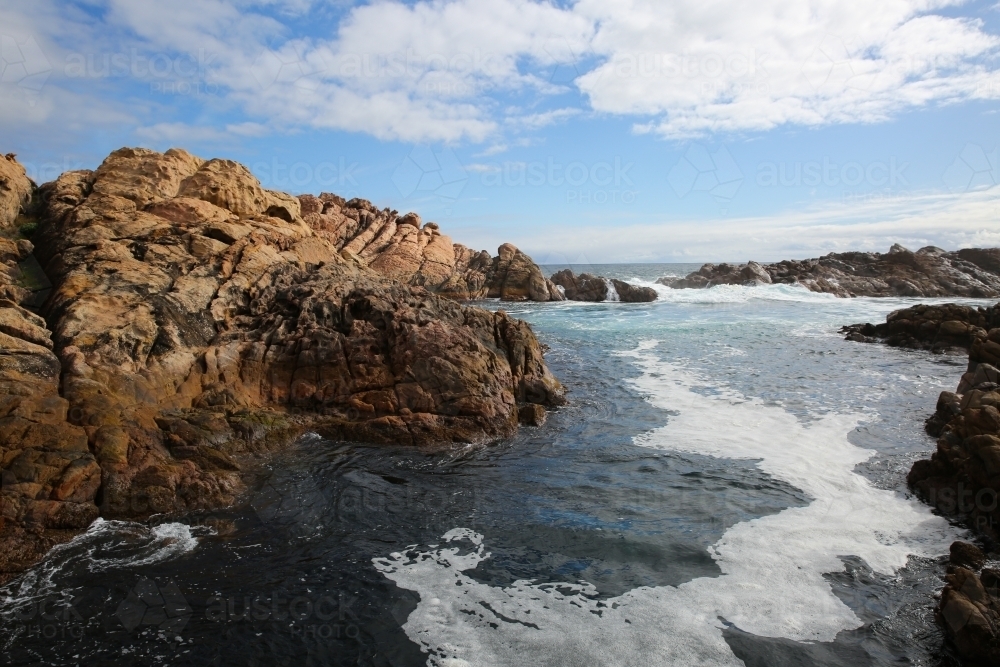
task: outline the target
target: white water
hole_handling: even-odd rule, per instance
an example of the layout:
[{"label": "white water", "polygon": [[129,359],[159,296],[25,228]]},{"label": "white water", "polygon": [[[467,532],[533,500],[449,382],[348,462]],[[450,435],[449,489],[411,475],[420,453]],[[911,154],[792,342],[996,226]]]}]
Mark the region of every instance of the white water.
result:
[{"label": "white water", "polygon": [[606,301],[611,302],[616,302],[620,301],[620,297],[613,283],[610,279],[604,278],[604,282],[606,283],[607,291],[607,296]]},{"label": "white water", "polygon": [[[519,581],[506,588],[486,586],[463,573],[490,556],[481,536],[461,528],[445,534],[446,546],[424,550],[415,548],[374,560],[375,566],[400,587],[419,592],[420,602],[403,627],[409,637],[429,652],[428,664],[441,666],[551,664],[606,665],[740,665],[721,635],[726,622],[756,635],[804,641],[832,641],[839,632],[861,626],[860,620],[832,591],[823,574],[844,570],[840,556],[859,556],[876,572],[889,576],[905,565],[910,555],[939,556],[961,534],[918,502],[875,487],[853,469],[873,454],[848,442],[848,434],[870,415],[828,414],[803,423],[783,409],[727,391],[708,397],[690,390],[704,382],[684,368],[661,360],[655,352],[656,342],[647,342],[627,354],[643,372],[632,384],[654,405],[672,412],[667,425],[635,438],[637,446],[729,458],[757,460],[759,469],[808,493],[812,503],[732,526],[710,550],[722,576],[696,579],[675,587],[639,588],[605,601],[595,601],[593,587]],[[724,294],[761,287],[706,290],[670,290],[677,293]],[[799,298],[803,289],[775,285],[767,291],[794,290]]]},{"label": "white water", "polygon": [[198,543],[197,533],[211,534],[211,529],[204,527],[193,528],[182,523],[165,523],[151,527],[135,522],[114,520],[110,521],[98,518],[85,531],[68,542],[53,547],[42,562],[11,584],[0,589],[0,596],[4,613],[8,613],[43,596],[50,595],[58,589],[55,583],[58,573],[83,567],[93,572],[101,572],[111,569],[131,568],[157,563],[181,556],[194,550]]}]

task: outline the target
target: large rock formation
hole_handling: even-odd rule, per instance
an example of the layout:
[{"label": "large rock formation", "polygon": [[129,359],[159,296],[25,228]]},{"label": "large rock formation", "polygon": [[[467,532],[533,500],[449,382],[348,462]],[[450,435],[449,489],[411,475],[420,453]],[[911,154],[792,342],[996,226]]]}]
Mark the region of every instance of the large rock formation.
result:
[{"label": "large rock formation", "polygon": [[[497,260],[463,250],[413,214],[400,217],[362,200],[345,201],[332,195],[295,197],[263,189],[243,165],[223,160],[204,161],[180,150],[123,149],[112,153],[96,171],[72,171],[41,187],[35,254],[55,286],[41,318],[16,305],[16,288],[0,306],[0,447],[4,527],[0,531],[0,578],[22,569],[66,531],[80,530],[96,517],[133,517],[231,504],[242,489],[241,469],[253,454],[284,444],[306,428],[338,438],[407,444],[486,440],[513,434],[520,414],[538,424],[538,407],[562,404],[565,391],[545,366],[540,345],[526,323],[495,312],[464,306],[444,297],[484,296],[496,290],[503,299],[543,297],[531,260],[508,245]],[[32,245],[4,242],[0,250],[20,262]]]},{"label": "large rock formation", "polygon": [[620,280],[606,278],[585,273],[576,276],[571,269],[563,269],[551,276],[551,282],[562,288],[566,299],[570,300],[596,302],[607,301],[638,302],[648,302],[655,301],[657,297],[656,291],[651,288],[632,285]]},{"label": "large rock formation", "polygon": [[856,252],[832,253],[816,259],[790,260],[764,265],[751,262],[745,265],[709,264],[683,278],[661,278],[657,282],[674,288],[700,288],[723,284],[800,284],[813,291],[833,294],[842,297],[865,296],[901,296],[924,297],[956,296],[976,298],[1000,297],[1000,249],[966,249],[950,252],[931,246],[912,252],[896,244],[886,254]]},{"label": "large rock formation", "polygon": [[870,323],[849,325],[842,328],[840,332],[846,334],[846,339],[857,342],[882,342],[891,346],[940,352],[951,348],[968,350],[977,339],[985,338],[989,329],[1000,327],[1000,304],[990,307],[973,307],[954,304],[932,305],[920,304],[909,308],[895,311],[888,315],[886,322],[875,325]]},{"label": "large rock formation", "polygon": [[[340,253],[393,280],[419,286],[449,298],[462,300],[496,298],[506,301],[538,301],[563,300],[556,287],[544,278],[538,266],[526,255],[511,244],[501,245],[495,258],[485,251],[476,252],[442,235],[436,222],[423,224],[415,212],[401,216],[389,209],[380,210],[366,200],[356,199],[349,201],[335,195],[325,193],[317,197],[307,195],[300,197],[302,218],[314,231],[316,236],[326,241]],[[292,220],[292,212],[280,217]]]},{"label": "large rock formation", "polygon": [[[1000,545],[1000,405],[1000,305],[978,309],[954,304],[931,306],[923,304],[889,314],[886,324],[867,324],[844,327],[848,340],[867,342],[883,341],[893,345],[939,352],[951,348],[968,350],[969,364],[955,392],[941,392],[934,414],[926,421],[926,431],[937,438],[937,448],[929,460],[915,461],[906,480],[917,495],[946,515],[965,521],[993,549]],[[1000,664],[1000,571],[983,567],[984,557],[976,546],[958,541],[951,548],[951,564],[938,608],[940,621],[961,656],[977,664]]]},{"label": "large rock formation", "polygon": [[16,160],[13,154],[0,155],[0,230],[12,226],[17,218],[29,201],[34,187],[25,170]]}]

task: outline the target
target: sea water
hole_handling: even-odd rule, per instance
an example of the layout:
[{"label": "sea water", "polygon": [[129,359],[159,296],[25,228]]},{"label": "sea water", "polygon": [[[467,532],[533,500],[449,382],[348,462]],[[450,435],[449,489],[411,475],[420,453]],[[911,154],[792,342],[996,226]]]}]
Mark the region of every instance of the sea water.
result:
[{"label": "sea water", "polygon": [[234,508],[135,522],[101,521],[0,590],[4,652],[9,664],[430,665],[839,665],[952,664],[932,615],[950,542],[967,535],[911,496],[904,483],[907,470],[935,446],[921,428],[941,390],[955,388],[965,358],[847,342],[836,331],[843,324],[879,320],[918,299],[839,299],[792,286],[721,286],[705,290],[671,290],[653,280],[698,268],[684,265],[613,265],[572,268],[658,289],[656,303],[478,304],[525,318],[548,349],[547,363],[569,390],[569,405],[550,413],[548,422],[502,442],[427,450],[333,442],[311,434],[261,465],[244,500]]}]

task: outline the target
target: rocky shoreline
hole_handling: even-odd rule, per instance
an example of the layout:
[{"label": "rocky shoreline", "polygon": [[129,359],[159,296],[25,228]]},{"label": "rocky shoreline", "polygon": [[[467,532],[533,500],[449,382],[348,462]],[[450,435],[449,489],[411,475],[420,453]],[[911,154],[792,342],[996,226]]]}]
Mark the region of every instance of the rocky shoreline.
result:
[{"label": "rocky shoreline", "polygon": [[985,249],[971,248],[949,252],[930,245],[914,252],[896,244],[886,253],[867,253],[861,252],[831,253],[819,258],[763,264],[751,261],[745,264],[707,264],[683,278],[665,277],[656,282],[674,288],[706,288],[718,285],[751,285],[774,284],[801,285],[814,292],[827,293],[840,297],[881,296],[1000,298],[1000,248]]},{"label": "rocky shoreline", "polygon": [[[908,484],[919,497],[945,515],[962,521],[978,535],[989,552],[1000,551],[1000,411],[1000,302],[996,306],[975,308],[951,304],[937,306],[919,305],[891,313],[884,324],[859,324],[843,327],[847,340],[862,342],[884,342],[890,345],[938,352],[966,350],[969,363],[955,392],[943,391],[939,397],[934,414],[927,419],[926,431],[937,438],[937,448],[930,459],[915,461],[907,477]],[[986,558],[977,546],[957,541],[952,547],[951,562],[937,612],[946,633],[962,657],[978,664],[1000,664],[1000,570],[985,566]],[[999,554],[990,553],[995,561]]]},{"label": "rocky shoreline", "polygon": [[[545,365],[542,348],[526,322],[457,302],[465,299],[562,300],[562,294],[527,256],[506,243],[495,257],[453,243],[433,222],[329,194],[296,197],[264,189],[243,165],[225,160],[202,160],[181,150],[120,149],[93,171],[74,171],[36,189],[13,156],[0,157],[0,463],[1,472],[0,581],[32,565],[50,547],[83,530],[97,517],[134,519],[232,504],[244,489],[243,471],[256,457],[282,447],[307,429],[340,439],[417,445],[486,441],[512,435],[520,423],[541,424],[547,408],[565,403],[565,390]],[[53,288],[38,313],[31,311],[30,265],[37,260]]]}]

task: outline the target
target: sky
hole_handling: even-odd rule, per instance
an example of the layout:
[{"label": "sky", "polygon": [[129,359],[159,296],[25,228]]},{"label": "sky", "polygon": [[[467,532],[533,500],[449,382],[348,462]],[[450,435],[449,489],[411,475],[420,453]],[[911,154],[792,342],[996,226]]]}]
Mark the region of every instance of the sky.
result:
[{"label": "sky", "polygon": [[109,152],[123,146],[180,147],[204,158],[223,157],[244,162],[267,188],[299,193],[336,192],[436,221],[456,242],[490,250],[511,241],[541,263],[772,261],[849,250],[885,251],[895,242],[910,248],[1000,246],[1000,2],[804,0],[582,0],[556,3],[527,0],[457,0],[352,2],[312,0],[31,0],[0,0],[0,153],[15,153],[39,184],[69,169],[95,169]]}]

